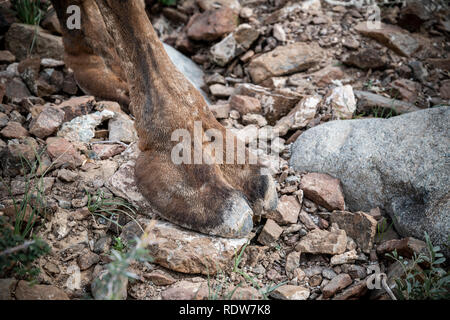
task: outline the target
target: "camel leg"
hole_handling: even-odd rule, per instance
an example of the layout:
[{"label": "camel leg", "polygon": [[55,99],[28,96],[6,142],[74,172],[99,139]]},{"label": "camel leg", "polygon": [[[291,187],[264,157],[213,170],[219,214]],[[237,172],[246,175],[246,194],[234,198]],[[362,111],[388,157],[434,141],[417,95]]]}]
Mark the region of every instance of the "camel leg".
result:
[{"label": "camel leg", "polygon": [[[201,123],[201,133],[214,128],[224,136],[231,135],[235,141],[235,136],[225,130],[211,113],[203,97],[187,79],[175,67],[167,55],[146,14],[143,1],[96,0],[104,24],[109,35],[113,40],[130,89],[130,95],[141,152],[135,167],[136,181],[142,193],[164,218],[175,223],[204,233],[229,237],[241,237],[252,230],[252,215],[262,210],[273,210],[276,206],[276,194],[272,177],[261,175],[259,165],[238,164],[235,157],[232,164],[216,162],[206,151],[203,156],[209,161],[198,164],[187,163],[175,164],[171,155],[178,142],[171,139],[174,132],[180,129],[186,130],[192,138],[192,157],[195,157],[195,146],[199,146],[204,152],[211,144],[203,140],[203,135],[195,135],[195,123]],[[90,2],[95,0],[84,0],[83,4]],[[226,146],[224,153],[229,151]]]},{"label": "camel leg", "polygon": [[[58,16],[63,34],[63,40],[65,51],[65,62],[74,72],[75,78],[80,88],[86,93],[103,99],[117,101],[123,106],[128,107],[129,103],[128,90],[128,86],[125,80],[126,78],[121,68],[118,55],[115,51],[113,39],[109,36],[97,5],[94,1],[60,0],[62,1],[52,1],[53,6]],[[69,5],[76,5],[80,6],[82,26],[81,30],[68,30],[66,22],[69,15],[66,11]]]}]

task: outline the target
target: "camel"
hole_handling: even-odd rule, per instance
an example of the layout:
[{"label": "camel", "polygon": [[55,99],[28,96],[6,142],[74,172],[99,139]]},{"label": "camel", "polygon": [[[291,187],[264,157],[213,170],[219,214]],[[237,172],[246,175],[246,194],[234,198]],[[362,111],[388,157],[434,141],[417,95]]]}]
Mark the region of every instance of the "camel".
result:
[{"label": "camel", "polygon": [[[81,87],[99,96],[127,103],[129,98],[130,109],[136,119],[135,124],[139,139],[138,144],[140,151],[135,167],[135,180],[140,191],[149,203],[162,218],[186,228],[210,235],[231,238],[245,237],[253,229],[253,217],[275,209],[277,205],[277,196],[272,176],[261,173],[262,166],[248,162],[250,152],[245,148],[245,162],[240,164],[236,150],[237,138],[217,121],[200,92],[175,67],[166,53],[146,13],[144,0],[51,0],[63,29],[66,64],[74,70],[76,78]],[[178,142],[171,139],[173,131],[183,129],[191,134],[193,150],[200,147],[205,161],[201,163],[173,163],[172,152]],[[213,142],[194,134],[194,126],[200,124],[201,133],[213,130],[232,137],[234,144],[224,146],[224,154],[232,154],[232,163],[216,161],[215,154],[210,151]],[[81,8],[81,30],[67,30],[66,23],[68,16],[67,9],[72,4]]]}]

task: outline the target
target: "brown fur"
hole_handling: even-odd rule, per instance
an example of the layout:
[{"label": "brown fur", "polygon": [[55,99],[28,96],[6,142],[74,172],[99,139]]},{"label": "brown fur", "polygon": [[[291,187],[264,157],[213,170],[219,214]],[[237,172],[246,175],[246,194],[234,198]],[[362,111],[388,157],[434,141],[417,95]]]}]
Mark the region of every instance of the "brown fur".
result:
[{"label": "brown fur", "polygon": [[[67,0],[52,1],[59,18],[63,36],[65,52],[65,61],[68,66],[73,69],[75,78],[78,84],[86,94],[91,94],[104,99],[113,100],[118,102],[127,107],[130,101],[128,95],[128,86],[125,80],[126,77],[120,65],[119,58],[114,48],[114,44],[113,39],[109,36],[97,5],[95,1]],[[67,7],[72,4],[79,5],[81,13],[82,30],[68,30],[66,24],[68,16],[66,12]]]},{"label": "brown fur", "polygon": [[[136,179],[142,193],[157,210],[168,220],[194,229],[218,226],[223,222],[222,214],[230,204],[228,200],[234,195],[244,197],[249,203],[254,211],[261,211],[263,199],[268,189],[268,176],[260,176],[260,167],[256,165],[205,164],[175,165],[170,158],[172,148],[179,142],[171,142],[172,132],[177,129],[186,128],[193,138],[194,121],[201,121],[204,131],[214,128],[226,135],[226,130],[217,121],[210,111],[203,97],[195,88],[177,69],[169,59],[146,14],[143,1],[105,0],[95,0],[102,18],[97,24],[104,26],[100,30],[107,30],[108,35],[101,35],[100,39],[104,45],[109,43],[112,39],[126,77],[129,86],[132,110],[136,118],[135,124],[139,138],[139,147],[142,151],[137,161],[135,171]],[[102,50],[100,45],[89,45],[96,53],[114,57],[114,53]],[[85,14],[88,12],[87,8],[94,5],[92,0],[81,1]],[[82,26],[85,35],[92,34],[85,28],[91,28],[93,24],[87,24]],[[82,33],[69,36],[75,39],[83,37]],[[204,148],[208,143],[200,141]]]}]

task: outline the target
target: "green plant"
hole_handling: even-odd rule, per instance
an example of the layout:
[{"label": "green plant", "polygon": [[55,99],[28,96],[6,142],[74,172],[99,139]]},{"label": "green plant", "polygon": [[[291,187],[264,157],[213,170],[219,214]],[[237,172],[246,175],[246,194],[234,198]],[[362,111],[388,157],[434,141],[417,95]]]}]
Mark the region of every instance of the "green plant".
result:
[{"label": "green plant", "polygon": [[369,90],[373,87],[374,81],[371,79],[369,79],[365,84],[364,82],[364,87],[368,90]]},{"label": "green plant", "polygon": [[240,251],[235,253],[233,264],[233,268],[230,273],[236,273],[244,278],[245,282],[241,282],[230,290],[229,289],[231,283],[227,283],[229,279],[220,269],[213,284],[208,273],[207,283],[208,287],[208,300],[216,300],[220,299],[229,300],[235,295],[237,289],[243,285],[244,283],[248,283],[260,293],[264,300],[267,300],[270,293],[277,288],[287,283],[287,281],[274,285],[274,287],[272,282],[269,285],[262,288],[257,282],[254,277],[251,276],[239,267],[242,261],[243,255],[249,243],[248,241],[241,249]]},{"label": "green plant", "polygon": [[12,277],[20,279],[32,280],[39,274],[40,269],[31,264],[38,258],[50,252],[50,247],[43,241],[37,238],[30,240],[25,239],[22,234],[18,234],[4,221],[3,217],[0,217],[0,278]]},{"label": "green plant", "polygon": [[177,0],[157,0],[162,4],[168,6],[172,6],[176,4]]},{"label": "green plant", "polygon": [[113,240],[114,242],[112,246],[112,249],[119,252],[123,252],[125,248],[125,245],[120,237],[114,237]]},{"label": "green plant", "polygon": [[106,272],[103,276],[95,280],[96,294],[96,299],[113,300],[121,299],[120,293],[123,289],[124,282],[124,278],[139,279],[134,273],[128,271],[130,264],[135,261],[141,262],[152,261],[152,257],[149,257],[145,248],[147,242],[146,239],[148,235],[145,231],[143,236],[141,239],[135,238],[136,246],[127,252],[120,252],[113,249],[111,257],[112,262],[107,265]]},{"label": "green plant", "polygon": [[11,0],[12,8],[16,13],[19,20],[23,23],[33,25],[39,25],[42,18],[46,11],[48,7],[48,3],[46,1],[36,0]]},{"label": "green plant", "polygon": [[[19,205],[16,199],[9,190],[13,203],[15,211],[15,215],[14,234],[21,234],[24,238],[28,237],[31,233],[37,220],[38,214],[46,215],[46,210],[44,188],[44,177],[48,170],[48,169],[40,176],[38,177],[37,172],[41,164],[41,154],[35,152],[36,157],[36,161],[31,162],[26,158],[22,156],[21,159],[22,166],[24,173],[25,184],[24,195]],[[30,213],[28,216],[29,208],[32,208]]]},{"label": "green plant", "polygon": [[123,226],[119,224],[118,219],[120,214],[124,214],[133,220],[138,225],[142,232],[145,230],[142,227],[134,217],[136,214],[132,204],[120,199],[106,199],[103,191],[98,191],[94,197],[89,193],[87,193],[88,198],[88,202],[87,206],[92,215],[101,217],[106,220],[116,225],[121,229]]},{"label": "green plant", "polygon": [[[43,149],[40,154],[34,150],[36,160],[32,162],[22,155],[20,155],[20,159],[24,180],[24,193],[22,199],[19,201],[12,193],[11,187],[7,186],[8,191],[13,203],[14,211],[14,233],[25,238],[29,237],[31,234],[39,214],[46,216],[46,205],[44,189],[44,177],[53,165],[54,161],[42,174],[39,174],[39,170],[42,166],[41,156],[44,151]],[[8,185],[1,177],[0,178],[3,184]]]},{"label": "green plant", "polygon": [[[396,250],[386,255],[399,263],[402,267],[404,273],[404,277],[394,279],[396,284],[394,291],[397,298],[401,300],[431,300],[450,299],[450,274],[442,268],[446,260],[441,252],[441,248],[433,245],[427,233],[425,231],[425,237],[427,248],[427,253],[414,254],[411,260],[406,259],[398,254]],[[423,268],[419,267],[420,264]]]},{"label": "green plant", "polygon": [[388,219],[382,218],[381,222],[377,224],[377,237],[379,241],[382,241],[387,231],[392,228],[394,223],[393,220],[389,225],[387,220]]}]

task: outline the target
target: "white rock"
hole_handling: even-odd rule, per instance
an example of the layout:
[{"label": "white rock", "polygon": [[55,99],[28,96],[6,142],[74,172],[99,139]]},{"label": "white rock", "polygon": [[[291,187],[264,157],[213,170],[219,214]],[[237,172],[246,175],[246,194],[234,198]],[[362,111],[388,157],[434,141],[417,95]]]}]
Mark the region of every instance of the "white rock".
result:
[{"label": "white rock", "polygon": [[286,40],[286,34],[283,28],[280,24],[275,24],[273,27],[273,34],[274,38],[281,42],[287,41]]},{"label": "white rock", "polygon": [[356,250],[352,250],[342,254],[336,255],[331,258],[331,265],[337,265],[349,263],[354,262],[358,257]]},{"label": "white rock", "polygon": [[91,139],[95,136],[95,128],[102,122],[107,119],[111,119],[114,115],[114,112],[108,110],[104,110],[101,112],[97,112],[86,115],[80,116],[73,119],[69,122],[64,123],[61,127],[57,134],[57,136],[65,138],[69,141],[74,142],[89,143]]},{"label": "white rock", "polygon": [[356,99],[351,85],[347,85],[343,86],[339,86],[333,89],[333,90],[326,100],[326,104],[331,104],[333,111],[333,115],[338,119],[351,119],[356,109]]},{"label": "white rock", "polygon": [[271,294],[271,297],[282,300],[305,300],[309,297],[310,293],[310,290],[304,287],[299,286],[287,285],[283,285],[274,290]]}]

